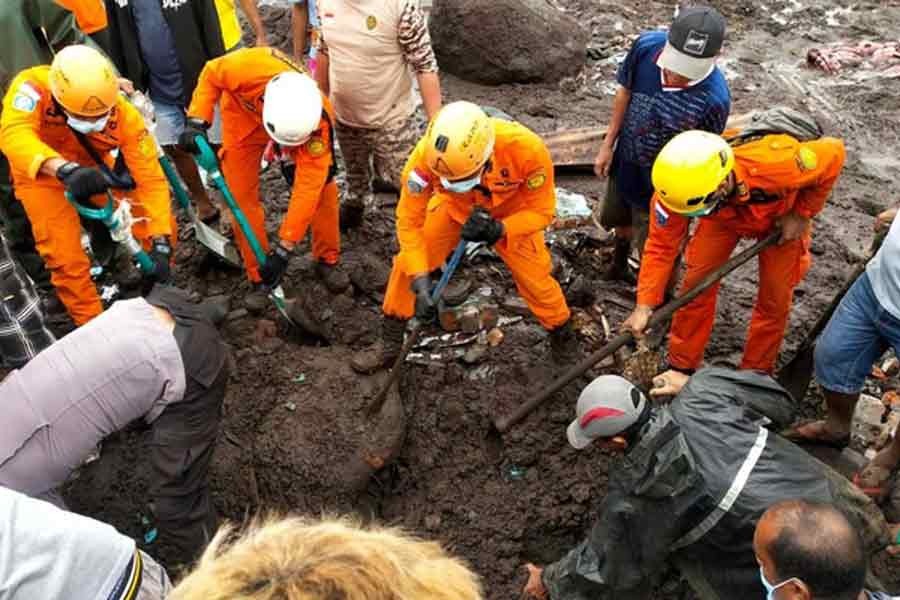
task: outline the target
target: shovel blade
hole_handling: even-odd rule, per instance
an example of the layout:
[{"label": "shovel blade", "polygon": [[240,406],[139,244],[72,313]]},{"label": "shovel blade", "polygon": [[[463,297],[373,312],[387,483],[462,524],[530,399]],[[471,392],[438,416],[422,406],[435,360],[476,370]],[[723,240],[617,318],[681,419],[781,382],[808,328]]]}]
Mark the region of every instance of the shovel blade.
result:
[{"label": "shovel blade", "polygon": [[814,363],[814,345],[802,346],[792,360],[780,370],[776,377],[777,382],[788,391],[796,403],[802,402],[806,395],[813,375]]},{"label": "shovel blade", "polygon": [[228,263],[235,267],[240,267],[242,264],[241,258],[233,242],[211,227],[198,219],[193,222],[195,235],[195,239],[202,245],[220,257]]}]

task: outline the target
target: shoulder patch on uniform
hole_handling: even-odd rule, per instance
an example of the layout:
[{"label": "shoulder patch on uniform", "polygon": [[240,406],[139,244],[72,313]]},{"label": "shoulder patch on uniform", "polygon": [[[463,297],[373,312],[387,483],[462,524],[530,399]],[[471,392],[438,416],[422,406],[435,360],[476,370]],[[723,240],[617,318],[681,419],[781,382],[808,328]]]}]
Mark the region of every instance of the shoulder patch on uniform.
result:
[{"label": "shoulder patch on uniform", "polygon": [[409,173],[407,180],[407,186],[410,192],[414,194],[420,194],[427,188],[430,183],[430,176],[415,168]]},{"label": "shoulder patch on uniform", "polygon": [[526,185],[529,190],[536,190],[544,185],[547,181],[547,177],[543,170],[540,170],[529,174],[526,180]]},{"label": "shoulder patch on uniform", "polygon": [[41,98],[41,94],[28,82],[24,82],[19,85],[12,102],[12,107],[17,110],[24,112],[33,112]]},{"label": "shoulder patch on uniform", "polygon": [[375,29],[377,25],[377,18],[373,15],[369,15],[366,19],[366,25],[367,29],[371,31]]},{"label": "shoulder patch on uniform", "polygon": [[315,137],[310,139],[307,143],[307,149],[310,155],[314,157],[319,157],[325,154],[327,150],[326,144],[321,137]]},{"label": "shoulder patch on uniform", "polygon": [[657,224],[660,226],[666,226],[669,218],[669,214],[665,209],[660,202],[654,202],[654,208],[656,219]]},{"label": "shoulder patch on uniform", "polygon": [[801,171],[810,171],[816,169],[818,165],[818,157],[814,151],[807,147],[803,146],[799,150],[796,156],[796,159],[798,167]]},{"label": "shoulder patch on uniform", "polygon": [[148,158],[153,158],[157,156],[156,145],[153,138],[147,131],[142,131],[138,137],[138,149],[142,155]]}]

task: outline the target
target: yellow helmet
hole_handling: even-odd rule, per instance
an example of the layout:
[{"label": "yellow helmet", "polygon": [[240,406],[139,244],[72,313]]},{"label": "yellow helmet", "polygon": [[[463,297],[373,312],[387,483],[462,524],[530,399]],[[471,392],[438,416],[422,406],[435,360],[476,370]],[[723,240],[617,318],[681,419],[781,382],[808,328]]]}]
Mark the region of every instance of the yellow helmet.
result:
[{"label": "yellow helmet", "polygon": [[72,45],[64,48],[55,56],[50,69],[49,78],[51,93],[58,103],[68,112],[76,116],[99,117],[109,112],[115,103],[118,95],[118,82],[112,65],[109,60],[98,51],[85,45]]},{"label": "yellow helmet", "polygon": [[663,205],[674,213],[689,216],[700,216],[709,213],[716,205],[717,199],[712,195],[733,169],[734,155],[732,148],[722,137],[705,131],[694,130],[680,133],[668,142],[659,153],[652,167],[652,183]]},{"label": "yellow helmet", "polygon": [[447,105],[436,115],[429,125],[425,137],[426,141],[425,156],[426,164],[435,175],[453,181],[472,176],[484,166],[492,154],[495,136],[493,125],[489,118],[479,106],[470,102],[459,101]]}]

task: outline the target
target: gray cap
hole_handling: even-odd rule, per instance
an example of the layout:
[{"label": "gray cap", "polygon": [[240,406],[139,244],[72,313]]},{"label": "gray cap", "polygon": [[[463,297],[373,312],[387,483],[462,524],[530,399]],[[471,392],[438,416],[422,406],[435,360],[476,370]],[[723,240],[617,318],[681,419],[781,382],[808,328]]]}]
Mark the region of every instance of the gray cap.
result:
[{"label": "gray cap", "polygon": [[576,409],[576,417],[567,428],[568,441],[575,449],[581,449],[591,444],[596,438],[608,438],[622,433],[637,421],[647,404],[647,400],[643,393],[626,379],[613,375],[603,375],[592,381],[580,394]]},{"label": "gray cap", "polygon": [[725,19],[715,8],[703,6],[682,9],[675,18],[669,30],[666,46],[657,60],[657,66],[693,80],[703,79],[711,70],[724,42],[726,27]]}]

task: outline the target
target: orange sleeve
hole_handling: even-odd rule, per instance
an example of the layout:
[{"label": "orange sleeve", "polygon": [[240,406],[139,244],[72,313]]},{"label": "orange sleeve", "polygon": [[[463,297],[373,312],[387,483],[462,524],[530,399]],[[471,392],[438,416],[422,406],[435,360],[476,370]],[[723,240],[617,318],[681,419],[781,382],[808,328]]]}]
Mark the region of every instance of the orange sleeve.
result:
[{"label": "orange sleeve", "polygon": [[521,187],[525,209],[514,213],[502,220],[507,237],[527,236],[545,229],[553,220],[556,207],[556,196],[553,164],[548,148],[538,136],[529,132],[531,139],[522,151],[527,157],[522,169],[525,181]]},{"label": "orange sleeve", "polygon": [[40,136],[43,113],[51,102],[49,89],[41,85],[35,69],[29,69],[20,73],[12,82],[3,100],[2,114],[0,114],[0,150],[7,158],[14,169],[27,173],[33,179],[37,178],[41,167],[48,159],[62,157],[59,152],[45,143]]},{"label": "orange sleeve", "polygon": [[135,217],[145,217],[148,221],[147,231],[151,237],[172,235],[172,218],[169,186],[158,160],[155,140],[147,130],[143,119],[138,111],[126,101],[120,98],[117,104],[120,119],[121,135],[119,147],[128,168],[137,185],[134,193]]},{"label": "orange sleeve", "polygon": [[811,218],[821,211],[843,167],[846,155],[844,144],[840,139],[826,137],[801,144],[798,156],[798,164],[811,165],[810,160],[804,160],[803,153],[813,152],[815,156],[815,168],[807,168],[801,171],[798,183],[799,189],[793,211],[802,217]]},{"label": "orange sleeve", "polygon": [[221,95],[223,89],[227,89],[227,80],[231,67],[230,60],[234,54],[227,54],[221,57],[208,61],[202,70],[190,102],[187,112],[187,117],[200,119],[208,123],[213,123],[215,107]]},{"label": "orange sleeve", "polygon": [[688,235],[690,219],[673,213],[661,205],[655,194],[651,202],[649,232],[644,248],[641,260],[637,290],[637,304],[653,307],[661,305],[681,244]]},{"label": "orange sleeve", "polygon": [[320,135],[313,137],[299,148],[294,154],[296,170],[289,206],[279,231],[279,238],[295,243],[303,238],[311,221],[317,210],[321,199],[322,190],[327,180],[329,171],[334,159],[331,152],[331,137],[333,133],[326,122],[324,118],[320,122]]},{"label": "orange sleeve", "polygon": [[56,0],[56,3],[67,9],[74,14],[75,19],[79,29],[84,33],[89,35],[105,29],[108,25],[106,9],[104,0]]},{"label": "orange sleeve", "polygon": [[400,251],[398,258],[402,263],[404,273],[411,276],[419,275],[428,272],[424,228],[428,204],[434,193],[433,176],[422,158],[424,151],[424,140],[420,140],[407,161],[402,174],[400,196],[396,211],[396,225]]}]

